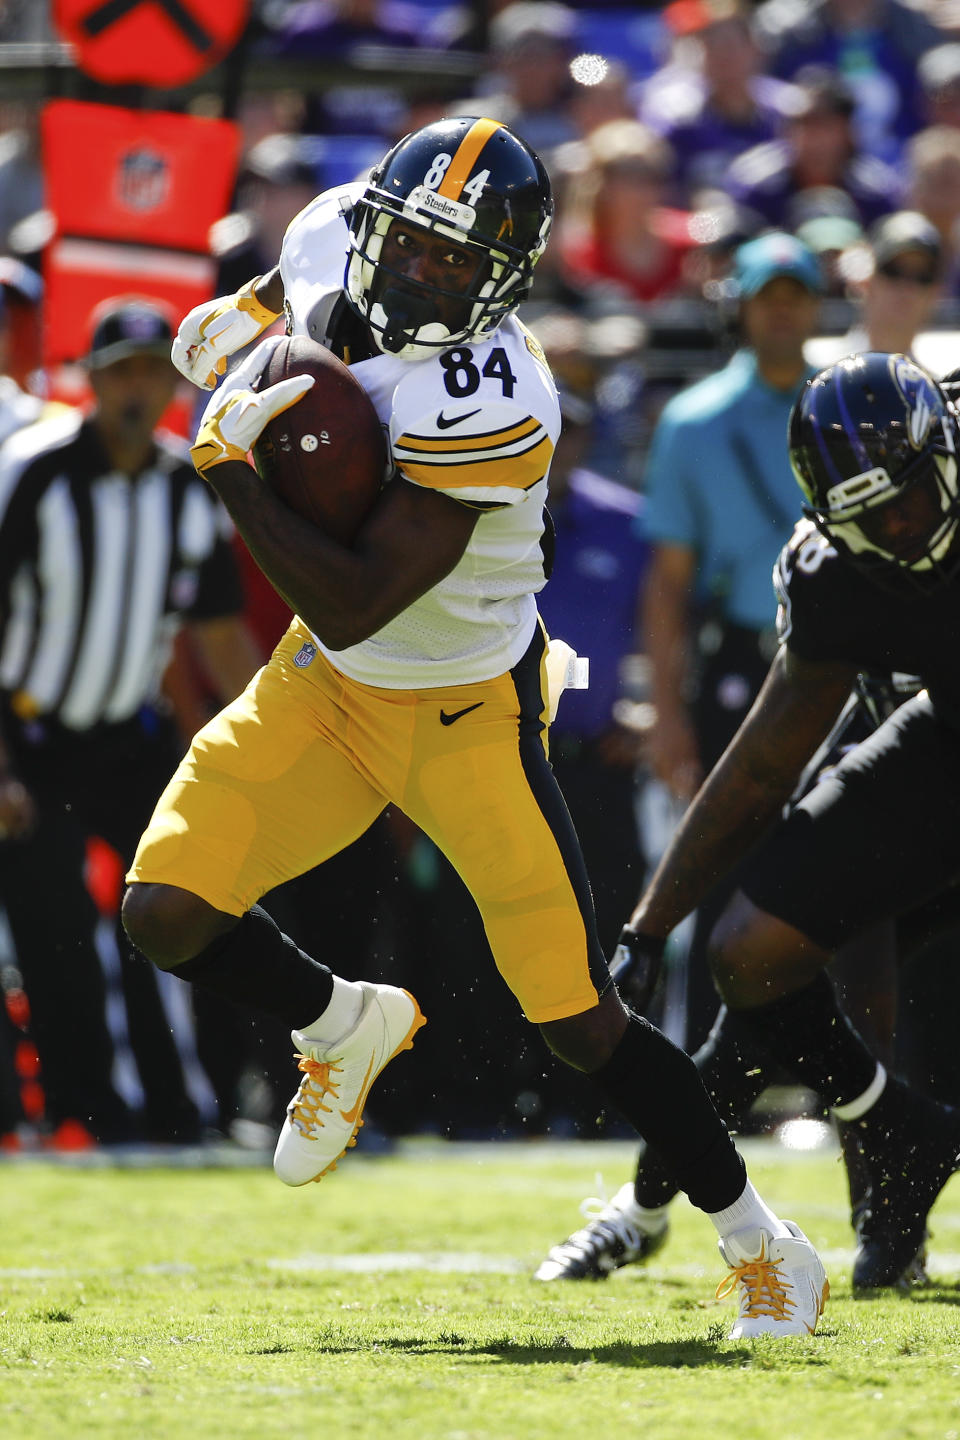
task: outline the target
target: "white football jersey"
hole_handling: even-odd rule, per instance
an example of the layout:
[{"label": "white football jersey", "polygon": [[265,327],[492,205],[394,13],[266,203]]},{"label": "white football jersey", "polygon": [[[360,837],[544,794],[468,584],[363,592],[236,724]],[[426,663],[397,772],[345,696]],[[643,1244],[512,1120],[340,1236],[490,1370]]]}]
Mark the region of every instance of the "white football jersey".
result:
[{"label": "white football jersey", "polygon": [[[385,688],[428,688],[486,680],[511,668],[524,655],[537,623],[535,595],[545,584],[544,517],[548,470],[561,425],[556,389],[539,344],[513,315],[483,343],[454,346],[425,361],[405,361],[383,353],[354,363],[351,370],[367,391],[387,432],[395,473],[391,482],[426,486],[482,510],[462,559],[440,582],[367,640],[340,652],[317,644],[339,670],[362,683]],[[327,345],[327,324],[341,295],[349,234],[342,212],[363,189],[363,185],[325,192],[291,221],[282,249],[280,266],[294,331]]]}]

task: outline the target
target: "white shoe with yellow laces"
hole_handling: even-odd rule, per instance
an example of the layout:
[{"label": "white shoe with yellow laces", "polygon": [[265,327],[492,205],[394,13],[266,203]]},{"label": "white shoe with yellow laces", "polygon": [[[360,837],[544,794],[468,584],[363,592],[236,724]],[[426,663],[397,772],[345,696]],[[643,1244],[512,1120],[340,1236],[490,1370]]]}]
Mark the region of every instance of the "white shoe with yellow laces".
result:
[{"label": "white shoe with yellow laces", "polygon": [[819,1256],[802,1231],[792,1222],[786,1221],[789,1237],[775,1237],[761,1227],[739,1231],[718,1241],[720,1252],[731,1271],[716,1289],[718,1301],[738,1291],[739,1315],[729,1333],[729,1339],[747,1339],[761,1335],[800,1336],[814,1333],[829,1294],[829,1283]]},{"label": "white shoe with yellow laces", "polygon": [[404,989],[362,981],[363,1003],[355,1028],[334,1044],[319,1043],[300,1030],[291,1032],[304,1078],[288,1109],[274,1155],[274,1171],[285,1184],[296,1186],[320,1180],[355,1142],[367,1096],[374,1080],[392,1058],[403,1050],[412,1048],[413,1036],[425,1022],[415,999]]}]

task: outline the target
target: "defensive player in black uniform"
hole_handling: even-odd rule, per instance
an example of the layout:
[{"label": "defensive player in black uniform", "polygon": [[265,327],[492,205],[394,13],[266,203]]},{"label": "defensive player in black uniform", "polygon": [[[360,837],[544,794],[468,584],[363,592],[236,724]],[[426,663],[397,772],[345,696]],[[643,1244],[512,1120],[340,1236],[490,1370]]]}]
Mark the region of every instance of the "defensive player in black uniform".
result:
[{"label": "defensive player in black uniform", "polygon": [[[764,1083],[754,1064],[763,1055],[785,1065],[858,1129],[870,1186],[859,1214],[854,1289],[899,1284],[922,1247],[928,1210],[958,1161],[960,1115],[918,1097],[888,1077],[840,1011],[824,969],[835,951],[878,921],[914,910],[960,881],[960,839],[950,813],[960,798],[960,674],[953,655],[960,613],[958,417],[947,391],[904,356],[873,353],[847,358],[808,381],[793,411],[790,430],[790,457],[806,500],[805,514],[776,567],[781,648],[755,706],[693,803],[623,935],[636,972],[654,968],[667,934],[733,866],[746,860],[740,887],[713,934],[714,975],[728,1008],[720,1029],[697,1058],[709,1090],[731,1121],[742,1115]],[[647,1156],[635,1195],[620,1193],[593,1225],[550,1254],[538,1274],[546,1280],[566,1275],[578,1249],[589,1274],[650,1253],[664,1237],[671,1186],[655,1156]],[[900,708],[776,824],[777,816],[863,671],[916,673],[926,688]]]}]

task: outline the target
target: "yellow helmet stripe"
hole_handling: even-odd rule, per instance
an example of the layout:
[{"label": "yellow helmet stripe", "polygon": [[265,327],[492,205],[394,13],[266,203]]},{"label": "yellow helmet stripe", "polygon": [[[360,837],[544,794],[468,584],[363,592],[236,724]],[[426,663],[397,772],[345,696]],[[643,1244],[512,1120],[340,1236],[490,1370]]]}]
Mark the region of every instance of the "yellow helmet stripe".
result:
[{"label": "yellow helmet stripe", "polygon": [[479,155],[490,138],[499,128],[503,128],[502,122],[487,118],[482,118],[475,121],[466,134],[458,147],[439,187],[437,193],[451,200],[459,201],[462,188],[467,181]]}]

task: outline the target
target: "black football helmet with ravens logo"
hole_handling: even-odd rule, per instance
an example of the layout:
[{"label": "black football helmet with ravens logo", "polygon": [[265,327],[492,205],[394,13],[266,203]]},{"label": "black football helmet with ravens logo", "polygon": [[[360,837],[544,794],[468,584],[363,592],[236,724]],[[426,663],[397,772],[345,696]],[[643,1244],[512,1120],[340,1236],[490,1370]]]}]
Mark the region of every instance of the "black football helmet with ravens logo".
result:
[{"label": "black football helmet with ravens logo", "polygon": [[[535,266],[545,248],[554,212],[549,177],[535,152],[501,123],[492,119],[456,117],[431,124],[403,138],[372,172],[368,186],[349,214],[350,246],[345,275],[345,292],[352,307],[368,325],[379,349],[406,359],[424,359],[454,345],[486,340],[529,293]],[[419,227],[474,251],[482,261],[465,296],[407,279],[391,271],[381,258],[384,238],[395,220]],[[461,300],[454,329],[440,318],[437,302],[442,298]]]},{"label": "black football helmet with ravens logo", "polygon": [[880,580],[903,574],[925,585],[950,578],[960,570],[958,467],[958,414],[947,392],[922,368],[903,354],[871,352],[849,356],[807,381],[792,411],[789,426],[790,463],[807,501],[803,509],[837,550]]}]

